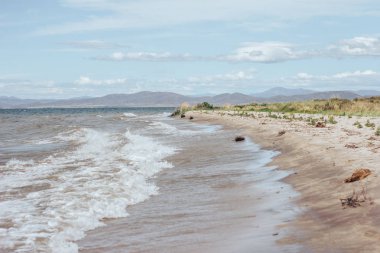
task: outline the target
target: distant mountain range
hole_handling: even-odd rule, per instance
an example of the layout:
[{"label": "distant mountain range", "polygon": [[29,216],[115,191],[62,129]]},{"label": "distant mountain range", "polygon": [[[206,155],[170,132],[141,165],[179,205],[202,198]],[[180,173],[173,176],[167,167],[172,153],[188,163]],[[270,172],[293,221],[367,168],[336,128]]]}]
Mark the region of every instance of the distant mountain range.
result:
[{"label": "distant mountain range", "polygon": [[206,101],[214,105],[237,104],[244,104],[256,102],[262,103],[298,101],[303,101],[315,99],[324,99],[335,98],[352,99],[365,96],[380,96],[380,91],[372,90],[348,91],[335,91],[317,92],[312,90],[302,89],[290,89],[279,87],[268,90],[264,92],[248,95],[240,93],[228,93],[212,96],[200,96],[202,97],[186,96],[170,92],[153,92],[145,91],[132,94],[112,94],[101,97],[89,98],[90,97],[55,100],[51,99],[38,100],[36,99],[22,99],[14,97],[0,97],[0,108],[32,108],[55,107],[63,108],[64,107],[175,107],[184,102],[194,104]]},{"label": "distant mountain range", "polygon": [[260,93],[256,93],[252,94],[252,96],[262,98],[268,98],[278,96],[285,96],[302,95],[306,95],[311,94],[317,92],[312,90],[306,89],[301,89],[303,88],[297,89],[292,89],[280,87],[275,87]]}]

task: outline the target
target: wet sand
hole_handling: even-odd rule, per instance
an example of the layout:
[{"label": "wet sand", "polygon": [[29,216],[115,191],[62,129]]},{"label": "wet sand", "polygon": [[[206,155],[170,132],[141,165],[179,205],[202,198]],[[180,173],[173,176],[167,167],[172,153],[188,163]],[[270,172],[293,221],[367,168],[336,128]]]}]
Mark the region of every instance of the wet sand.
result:
[{"label": "wet sand", "polygon": [[[365,122],[369,120],[379,126],[380,118],[352,117],[336,117],[337,124],[328,124],[326,128],[316,128],[303,121],[295,121],[269,118],[267,113],[253,113],[256,118],[249,117],[231,116],[232,112],[187,112],[187,116],[194,116],[194,121],[221,124],[228,129],[235,129],[248,136],[265,148],[281,151],[281,155],[276,157],[271,164],[294,172],[282,181],[289,183],[301,194],[297,199],[297,203],[304,212],[295,220],[287,224],[288,229],[293,233],[277,242],[282,245],[297,243],[303,246],[299,252],[380,252],[380,206],[380,180],[378,176],[380,160],[380,137],[374,135],[374,130],[364,126]],[[353,190],[360,191],[364,186],[367,190],[367,201],[356,208],[342,208],[340,199],[348,196]],[[355,169],[364,167],[369,169],[374,173],[362,181],[348,184],[344,183],[344,179],[350,176]],[[356,121],[360,121],[364,127],[359,129],[353,125]],[[284,130],[285,134],[279,137],[278,132]],[[353,143],[356,148],[349,148]]]},{"label": "wet sand", "polygon": [[106,221],[107,226],[90,231],[84,239],[78,242],[81,253],[112,252],[215,252],[222,253],[239,252],[298,252],[298,244],[277,244],[276,240],[284,239],[291,234],[286,224],[293,220],[300,211],[291,201],[298,196],[289,185],[278,181],[290,174],[273,167],[265,167],[275,154],[271,151],[264,151],[248,139],[241,143],[234,143],[234,137],[238,132],[234,130],[222,130],[205,134],[192,136],[175,140],[182,151],[168,159],[174,167],[163,171],[155,176],[154,183],[159,186],[159,194],[143,202],[126,208],[130,216],[125,218]]}]

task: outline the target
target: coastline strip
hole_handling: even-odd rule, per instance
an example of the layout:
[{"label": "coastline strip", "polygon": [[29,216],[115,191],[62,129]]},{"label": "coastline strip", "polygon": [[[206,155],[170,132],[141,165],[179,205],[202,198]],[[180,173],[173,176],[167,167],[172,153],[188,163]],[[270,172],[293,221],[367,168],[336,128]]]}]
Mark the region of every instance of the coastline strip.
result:
[{"label": "coastline strip", "polygon": [[[186,118],[193,117],[193,121],[224,125],[227,129],[239,129],[241,133],[249,136],[264,148],[281,151],[281,155],[275,158],[272,163],[282,169],[295,171],[283,181],[291,184],[301,195],[296,202],[305,212],[296,221],[289,223],[295,234],[277,242],[281,244],[290,244],[299,243],[303,245],[303,252],[380,252],[380,246],[377,242],[380,238],[380,209],[378,205],[380,188],[379,179],[376,175],[380,158],[379,154],[380,138],[373,136],[373,132],[366,128],[359,131],[352,123],[359,120],[364,122],[369,119],[379,125],[380,118],[373,118],[362,117],[358,118],[336,117],[337,123],[324,128],[317,128],[304,122],[270,118],[267,113],[261,113],[251,112],[255,117],[247,117],[234,115],[221,111],[190,111],[186,113]],[[363,205],[357,208],[342,209],[339,199],[346,196],[354,190],[358,191],[365,186],[370,201],[366,201]],[[371,169],[375,175],[357,183],[345,184],[343,180],[359,167],[365,167]],[[346,144],[352,142],[357,143],[358,149],[347,148]],[[281,130],[286,132],[280,135]]]}]

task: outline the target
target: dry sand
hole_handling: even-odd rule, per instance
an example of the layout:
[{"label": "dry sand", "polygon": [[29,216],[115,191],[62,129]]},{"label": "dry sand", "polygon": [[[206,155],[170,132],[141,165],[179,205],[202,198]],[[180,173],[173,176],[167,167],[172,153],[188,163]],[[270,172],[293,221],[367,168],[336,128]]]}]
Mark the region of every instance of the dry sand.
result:
[{"label": "dry sand", "polygon": [[[302,252],[380,252],[380,178],[378,177],[380,161],[380,137],[375,135],[374,130],[365,126],[367,119],[376,124],[376,127],[380,126],[380,118],[354,117],[334,117],[338,124],[327,124],[327,128],[317,128],[304,121],[269,118],[267,113],[253,113],[255,118],[249,115],[242,117],[229,112],[198,112],[186,112],[186,118],[193,115],[194,121],[220,124],[227,128],[239,129],[243,135],[248,135],[257,143],[266,149],[278,150],[282,153],[271,163],[282,169],[295,171],[283,181],[292,185],[301,195],[294,201],[304,210],[297,220],[280,226],[290,226],[292,234],[278,241],[279,244],[287,244],[300,243],[303,247]],[[359,193],[364,186],[367,190],[367,201],[356,208],[349,207],[344,209],[341,204],[340,199],[348,196],[354,189]],[[373,173],[364,180],[353,183],[344,183],[344,179],[350,176],[354,170],[360,168],[369,168]],[[359,129],[353,125],[356,121],[360,121],[364,128]],[[280,137],[278,134],[282,130],[287,132]],[[299,117],[307,117],[310,115],[295,115]]]}]

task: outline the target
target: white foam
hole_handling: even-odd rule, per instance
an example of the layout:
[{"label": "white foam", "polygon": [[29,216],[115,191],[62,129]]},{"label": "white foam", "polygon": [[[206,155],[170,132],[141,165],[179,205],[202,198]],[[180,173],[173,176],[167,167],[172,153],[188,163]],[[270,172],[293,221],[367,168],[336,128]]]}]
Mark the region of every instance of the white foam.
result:
[{"label": "white foam", "polygon": [[124,113],[122,114],[126,117],[136,117],[137,115],[133,113]]},{"label": "white foam", "polygon": [[150,123],[148,129],[149,130],[153,129],[158,130],[163,134],[168,134],[187,135],[192,135],[201,133],[200,131],[186,130],[181,130],[172,125],[163,122],[157,121],[153,121],[155,122]]},{"label": "white foam", "polygon": [[54,143],[54,140],[44,139],[43,140],[39,140],[34,143],[37,145],[43,145],[50,144]]},{"label": "white foam", "polygon": [[[112,135],[90,129],[81,129],[72,133],[81,145],[75,150],[68,153],[56,154],[41,161],[25,161],[12,160],[0,169],[6,172],[0,180],[0,192],[17,191],[22,187],[28,186],[29,192],[25,197],[11,198],[6,201],[0,202],[0,221],[11,221],[12,227],[0,230],[0,248],[10,250],[14,252],[47,252],[68,253],[79,252],[75,241],[85,237],[85,232],[103,225],[102,219],[124,217],[128,215],[126,207],[145,200],[150,196],[157,193],[158,188],[147,180],[157,172],[172,165],[162,159],[176,152],[173,148],[161,144],[148,137],[136,135],[128,131],[123,135]],[[63,135],[68,140],[74,139]]]},{"label": "white foam", "polygon": [[165,112],[157,114],[157,116],[162,117],[168,117],[172,115],[172,113],[168,112]]}]

